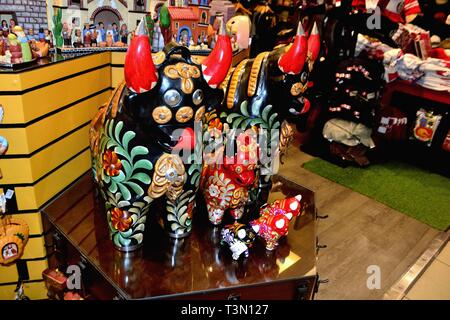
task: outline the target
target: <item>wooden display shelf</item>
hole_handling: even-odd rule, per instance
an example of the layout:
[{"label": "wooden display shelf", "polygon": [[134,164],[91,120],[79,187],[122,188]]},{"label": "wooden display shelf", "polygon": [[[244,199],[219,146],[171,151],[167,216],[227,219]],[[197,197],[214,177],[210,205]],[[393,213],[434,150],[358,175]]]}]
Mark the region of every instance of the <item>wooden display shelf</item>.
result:
[{"label": "wooden display shelf", "polygon": [[220,229],[212,226],[207,219],[199,200],[198,209],[193,220],[193,232],[189,237],[175,240],[168,237],[156,219],[158,209],[151,209],[147,221],[143,248],[129,254],[115,250],[109,237],[105,214],[101,200],[97,198],[91,175],[87,174],[66,191],[43,211],[47,248],[56,248],[59,255],[53,255],[49,262],[52,267],[59,267],[61,271],[69,264],[81,263],[84,267],[82,275],[85,294],[92,299],[153,299],[157,298],[170,299],[312,299],[317,285],[316,258],[316,217],[313,192],[292,182],[281,176],[274,176],[274,186],[270,196],[271,200],[302,194],[303,215],[291,222],[289,235],[280,241],[279,247],[272,252],[266,251],[263,242],[258,240],[250,250],[250,258],[234,262],[228,249],[220,247]]}]

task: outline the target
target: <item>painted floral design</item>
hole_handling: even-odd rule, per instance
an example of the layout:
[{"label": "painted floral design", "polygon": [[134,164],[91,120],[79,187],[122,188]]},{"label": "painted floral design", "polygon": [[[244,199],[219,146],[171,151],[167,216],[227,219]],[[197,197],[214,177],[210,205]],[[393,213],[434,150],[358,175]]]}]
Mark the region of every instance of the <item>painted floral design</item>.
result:
[{"label": "painted floral design", "polygon": [[127,231],[130,227],[133,221],[131,217],[128,212],[115,207],[111,211],[111,223],[113,227],[121,232],[123,232]]},{"label": "painted floral design", "polygon": [[103,158],[102,165],[102,166],[108,176],[118,176],[123,167],[121,162],[117,155],[114,151],[110,150],[106,150],[103,155],[102,160]]}]

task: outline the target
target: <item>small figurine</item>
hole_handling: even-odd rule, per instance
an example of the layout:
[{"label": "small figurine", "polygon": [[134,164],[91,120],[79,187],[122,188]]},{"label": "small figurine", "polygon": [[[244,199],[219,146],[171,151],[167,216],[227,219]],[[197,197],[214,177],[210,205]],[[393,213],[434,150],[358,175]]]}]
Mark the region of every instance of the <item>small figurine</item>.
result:
[{"label": "small figurine", "polygon": [[75,48],[79,48],[83,46],[82,40],[83,41],[82,33],[80,29],[76,29],[75,32],[73,40],[73,45]]},{"label": "small figurine", "polygon": [[15,26],[13,29],[15,35],[17,35],[17,40],[19,41],[21,48],[23,62],[27,62],[32,60],[32,55],[30,46],[28,42],[28,39],[23,30],[21,26]]},{"label": "small figurine", "polygon": [[44,29],[44,32],[45,40],[50,46],[51,47],[53,46],[53,42],[51,34],[51,31],[48,29]]},{"label": "small figurine", "polygon": [[46,57],[48,54],[50,46],[49,45],[45,40],[44,33],[40,34],[40,38],[39,41],[31,40],[30,44],[32,51],[34,57],[39,58]]},{"label": "small figurine", "polygon": [[9,33],[8,35],[9,45],[9,49],[11,56],[11,63],[23,63],[22,48],[18,40],[16,35],[13,33]]},{"label": "small figurine", "polygon": [[106,46],[108,47],[112,47],[114,42],[113,35],[111,33],[107,33],[106,38]]},{"label": "small figurine", "polygon": [[256,234],[255,230],[251,227],[239,223],[235,223],[231,225],[227,225],[222,229],[221,234],[221,245],[228,245],[232,253],[232,258],[237,261],[243,252],[245,258],[249,257],[249,249],[252,245],[256,238]]},{"label": "small figurine", "polygon": [[[209,220],[215,225],[219,225],[222,221],[224,213],[228,209],[233,218],[237,220],[241,218],[244,212],[244,207],[249,198],[248,190],[255,186],[256,179],[255,170],[258,154],[256,138],[251,129],[239,135],[237,139],[237,151],[235,157],[224,157],[224,164],[216,164],[205,166],[202,176],[203,179],[202,188],[207,207]],[[219,129],[221,129],[221,123],[217,122]],[[208,161],[210,164],[214,161]],[[219,157],[221,156],[219,151]]]},{"label": "small figurine", "polygon": [[260,217],[250,222],[251,226],[266,243],[266,249],[270,251],[275,249],[278,245],[278,240],[282,237],[288,234],[289,223],[294,216],[298,216],[300,212],[302,195],[298,195],[294,197],[282,200],[277,200],[267,206],[263,206],[260,210]]},{"label": "small figurine", "polygon": [[88,31],[85,33],[84,40],[84,47],[90,47],[91,45],[91,33],[92,32]]},{"label": "small figurine", "polygon": [[70,30],[68,25],[67,22],[64,22],[61,34],[63,39],[63,43],[65,47],[67,47],[71,46],[71,38],[72,30]]}]

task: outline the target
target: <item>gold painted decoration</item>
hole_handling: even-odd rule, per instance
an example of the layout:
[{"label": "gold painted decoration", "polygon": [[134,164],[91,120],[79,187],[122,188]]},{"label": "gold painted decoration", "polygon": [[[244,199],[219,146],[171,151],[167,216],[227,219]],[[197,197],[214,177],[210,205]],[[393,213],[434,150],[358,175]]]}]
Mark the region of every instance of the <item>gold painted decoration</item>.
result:
[{"label": "gold painted decoration", "polygon": [[205,114],[205,106],[200,107],[196,112],[195,115],[195,121],[202,121],[203,118]]},{"label": "gold painted decoration", "polygon": [[281,127],[281,133],[280,137],[279,150],[280,158],[284,155],[286,154],[288,147],[290,143],[293,139],[294,133],[294,129],[286,120],[282,122]]},{"label": "gold painted decoration", "polygon": [[307,84],[304,85],[300,82],[298,82],[293,84],[290,91],[293,96],[297,96],[303,93],[307,88]]},{"label": "gold painted decoration", "polygon": [[172,112],[168,107],[164,106],[160,106],[155,108],[152,113],[152,116],[155,122],[159,124],[165,124],[171,120],[172,116]]},{"label": "gold painted decoration", "polygon": [[186,94],[190,94],[192,93],[194,88],[194,84],[191,78],[187,78],[189,79],[182,79],[181,88],[182,91]]},{"label": "gold painted decoration", "polygon": [[194,88],[194,84],[192,78],[198,78],[202,75],[198,67],[184,63],[180,62],[178,64],[166,66],[164,69],[164,74],[168,77],[172,79],[181,79],[181,88],[183,92],[187,94],[191,94]]},{"label": "gold painted decoration", "polygon": [[261,52],[255,59],[252,65],[250,76],[248,83],[247,96],[251,97],[255,94],[260,70],[263,63],[268,57],[269,56],[269,52]]},{"label": "gold painted decoration", "polygon": [[182,107],[177,111],[176,116],[176,120],[181,123],[184,123],[188,121],[193,117],[194,113],[192,108],[188,106],[184,106],[186,107]]},{"label": "gold painted decoration", "polygon": [[153,178],[148,190],[148,195],[154,199],[158,198],[165,194],[169,200],[174,201],[182,192],[183,186],[187,177],[182,159],[177,154],[169,154],[165,153],[159,158],[154,167]]},{"label": "gold painted decoration", "polygon": [[234,99],[237,88],[241,78],[245,70],[245,67],[247,63],[248,59],[244,59],[246,60],[241,61],[237,67],[236,68],[232,76],[227,97],[227,106],[229,109],[233,108],[234,104]]},{"label": "gold painted decoration", "polygon": [[233,66],[232,68],[230,68],[224,80],[223,80],[219,86],[219,89],[226,91],[226,88],[227,90],[229,80],[235,69]]},{"label": "gold painted decoration", "polygon": [[230,206],[231,209],[235,209],[236,208],[247,201],[248,194],[246,189],[241,187],[239,187],[235,189],[232,194]]},{"label": "gold painted decoration", "polygon": [[159,65],[163,63],[166,57],[165,53],[162,51],[160,51],[156,53],[152,53],[152,56],[153,62],[155,65]]}]

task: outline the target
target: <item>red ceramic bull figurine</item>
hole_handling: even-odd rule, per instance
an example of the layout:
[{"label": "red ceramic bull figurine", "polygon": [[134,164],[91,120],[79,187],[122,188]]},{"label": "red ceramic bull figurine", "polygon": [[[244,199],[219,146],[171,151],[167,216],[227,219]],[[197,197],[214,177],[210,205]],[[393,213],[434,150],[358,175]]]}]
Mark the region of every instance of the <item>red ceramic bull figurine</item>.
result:
[{"label": "red ceramic bull figurine", "polygon": [[282,200],[276,200],[271,204],[260,209],[260,217],[250,223],[254,231],[257,232],[260,237],[265,240],[266,245],[266,249],[270,251],[275,249],[278,245],[278,240],[282,237],[288,234],[289,223],[295,215],[297,217],[300,213],[302,195],[298,195],[294,197]]}]

